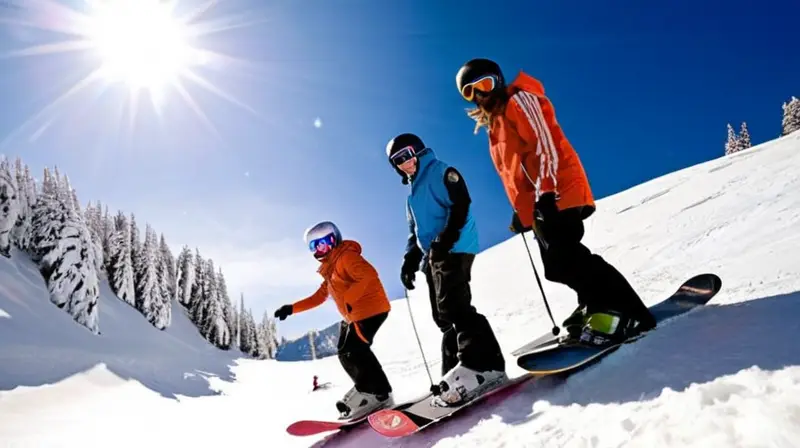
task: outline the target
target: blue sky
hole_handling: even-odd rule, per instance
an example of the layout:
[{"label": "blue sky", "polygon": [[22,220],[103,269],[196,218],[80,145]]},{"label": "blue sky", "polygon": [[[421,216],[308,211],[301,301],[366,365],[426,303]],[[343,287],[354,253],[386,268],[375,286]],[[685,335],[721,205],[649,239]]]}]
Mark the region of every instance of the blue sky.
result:
[{"label": "blue sky", "polygon": [[[397,133],[413,132],[463,173],[469,185],[483,249],[507,239],[510,209],[490,161],[485,133],[475,136],[453,79],[461,64],[474,56],[496,59],[511,80],[520,69],[542,80],[568,138],[580,154],[597,199],[666,173],[722,155],[727,123],[747,122],[754,144],[776,137],[780,131],[781,103],[800,94],[800,60],[791,53],[793,19],[800,11],[798,2],[691,1],[531,2],[504,2],[502,8],[472,1],[406,1],[402,2],[229,0],[208,10],[199,20],[221,31],[200,36],[192,44],[228,57],[216,58],[193,70],[204,82],[183,81],[196,109],[175,89],[166,89],[157,110],[143,92],[132,120],[126,85],[94,83],[38,115],[41,110],[97,68],[99,58],[91,50],[9,57],[10,52],[69,39],[69,35],[20,25],[26,19],[52,29],[73,20],[60,8],[36,12],[0,9],[0,90],[4,104],[0,112],[1,154],[22,157],[36,173],[54,164],[69,176],[82,201],[99,200],[153,225],[177,251],[186,243],[223,267],[232,296],[242,294],[256,315],[311,294],[321,280],[301,238],[305,228],[321,220],[334,220],[345,236],[359,241],[393,297],[403,295],[398,276],[407,230],[404,211],[405,188],[384,158],[385,143]],[[331,302],[322,307],[279,323],[281,333],[289,338],[339,319]],[[186,12],[203,2],[182,0],[178,12]],[[80,2],[61,3],[77,9]]]}]

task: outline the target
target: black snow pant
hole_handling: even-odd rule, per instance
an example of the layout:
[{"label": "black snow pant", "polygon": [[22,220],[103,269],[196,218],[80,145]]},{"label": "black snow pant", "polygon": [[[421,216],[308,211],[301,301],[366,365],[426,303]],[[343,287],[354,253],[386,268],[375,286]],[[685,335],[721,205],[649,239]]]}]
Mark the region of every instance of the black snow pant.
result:
[{"label": "black snow pant", "polygon": [[443,375],[453,368],[459,361],[466,367],[479,371],[496,370],[505,370],[505,362],[498,342],[486,317],[479,313],[471,303],[472,297],[469,283],[471,279],[471,270],[475,255],[463,253],[449,253],[443,259],[427,264],[424,272],[426,277],[434,322],[443,332],[441,346],[442,364],[441,369]]},{"label": "black snow pant", "polygon": [[375,335],[386,319],[389,313],[382,313],[359,321],[348,323],[343,320],[340,324],[340,331],[338,343],[338,357],[342,366],[354,383],[355,387],[359,392],[382,395],[392,392],[392,388],[382,367],[371,348]]},{"label": "black snow pant", "polygon": [[558,211],[552,194],[545,194],[535,206],[534,231],[537,237],[545,273],[545,279],[565,285],[576,291],[579,305],[585,306],[590,310],[614,310],[639,321],[644,328],[656,326],[654,318],[628,281],[619,271],[600,256],[592,253],[581,241],[584,235],[583,212],[582,208],[572,208]]}]

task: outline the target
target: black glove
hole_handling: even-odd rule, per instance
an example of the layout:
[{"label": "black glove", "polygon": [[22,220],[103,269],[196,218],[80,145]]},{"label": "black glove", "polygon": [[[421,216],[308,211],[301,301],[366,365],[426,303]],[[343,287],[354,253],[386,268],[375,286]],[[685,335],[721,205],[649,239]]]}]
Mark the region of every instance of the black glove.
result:
[{"label": "black glove", "polygon": [[414,284],[416,272],[418,271],[419,265],[421,260],[414,256],[409,256],[411,257],[406,257],[402,266],[400,278],[402,283],[407,290],[412,290],[415,288]]},{"label": "black glove", "polygon": [[415,246],[404,255],[404,261],[401,270],[400,279],[402,283],[407,290],[413,290],[414,288],[415,275],[418,270],[423,257],[423,252],[417,247]]},{"label": "black glove", "polygon": [[526,232],[532,230],[532,226],[524,226],[521,222],[517,213],[513,212],[512,221],[509,227],[509,229],[512,233],[517,234]]},{"label": "black glove", "polygon": [[415,288],[414,284],[416,271],[418,270],[418,266],[412,265],[408,260],[402,265],[400,279],[402,283],[407,290],[412,290]]},{"label": "black glove", "polygon": [[284,305],[277,310],[275,311],[274,316],[275,317],[282,321],[286,319],[286,317],[287,317],[293,313],[293,307],[290,303],[289,305]]}]

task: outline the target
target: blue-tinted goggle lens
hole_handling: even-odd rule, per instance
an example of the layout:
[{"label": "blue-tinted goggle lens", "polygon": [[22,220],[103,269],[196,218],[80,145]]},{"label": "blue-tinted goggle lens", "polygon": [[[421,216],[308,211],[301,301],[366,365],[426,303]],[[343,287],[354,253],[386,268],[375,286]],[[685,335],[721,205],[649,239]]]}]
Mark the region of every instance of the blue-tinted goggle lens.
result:
[{"label": "blue-tinted goggle lens", "polygon": [[336,238],[333,232],[323,237],[315,239],[309,242],[309,250],[316,256],[320,256],[325,255],[331,251],[334,247],[336,243]]}]

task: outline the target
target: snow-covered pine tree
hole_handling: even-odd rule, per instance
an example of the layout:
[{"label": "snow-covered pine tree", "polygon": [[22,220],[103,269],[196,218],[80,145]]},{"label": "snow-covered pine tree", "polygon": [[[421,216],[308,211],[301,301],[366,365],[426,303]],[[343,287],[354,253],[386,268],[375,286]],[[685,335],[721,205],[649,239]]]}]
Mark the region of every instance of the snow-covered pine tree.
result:
[{"label": "snow-covered pine tree", "polygon": [[275,318],[270,317],[268,313],[265,313],[265,317],[268,323],[267,326],[267,333],[268,339],[267,344],[270,354],[269,359],[275,359],[279,345],[278,338],[277,326]]},{"label": "snow-covered pine tree", "polygon": [[738,137],[739,145],[739,151],[747,149],[752,147],[750,135],[747,127],[746,122],[742,122],[740,130]]},{"label": "snow-covered pine tree", "polygon": [[64,218],[58,197],[55,179],[46,166],[43,172],[42,188],[32,208],[31,238],[29,252],[31,259],[35,262],[40,262],[43,256],[51,251],[56,245],[59,235],[60,223]]},{"label": "snow-covered pine tree", "polygon": [[252,317],[248,309],[244,309],[242,301],[242,306],[240,312],[240,343],[239,347],[241,352],[247,354],[251,354],[255,351],[254,343],[255,339],[252,328],[250,324]]},{"label": "snow-covered pine tree", "polygon": [[[34,232],[37,252],[40,256],[39,268],[46,282],[52,303],[68,312],[74,320],[96,334],[99,332],[97,302],[99,294],[99,283],[94,257],[96,253],[90,232],[82,218],[80,211],[74,208],[74,195],[63,190],[64,185],[55,184],[48,187],[56,189],[41,197],[40,213],[35,215]],[[36,229],[39,225],[44,229]],[[49,218],[49,222],[44,221]]]},{"label": "snow-covered pine tree", "polygon": [[141,254],[141,271],[140,276],[136,285],[136,300],[137,308],[146,319],[155,327],[161,330],[166,329],[165,312],[158,282],[158,269],[157,265],[158,259],[158,247],[156,234],[152,229],[149,224],[146,224],[145,239]]},{"label": "snow-covered pine tree", "polygon": [[124,213],[120,211],[114,221],[114,228],[109,239],[108,244],[109,261],[107,265],[107,273],[111,289],[119,299],[135,307],[135,288],[133,272],[133,265],[131,257],[131,239],[130,232],[131,228]]},{"label": "snow-covered pine tree", "polygon": [[98,218],[101,224],[101,228],[97,230],[101,236],[101,242],[104,253],[104,270],[107,271],[108,269],[109,262],[107,261],[110,256],[109,250],[110,248],[110,241],[116,230],[115,219],[109,213],[108,206],[103,206],[101,215],[101,204],[98,200],[96,208],[98,212]]},{"label": "snow-covered pine tree", "polygon": [[240,351],[244,352],[244,349],[242,348],[243,340],[242,334],[244,325],[244,300],[243,293],[240,293],[240,302],[239,306],[237,310],[237,319],[236,340],[236,344]]},{"label": "snow-covered pine tree", "polygon": [[72,186],[68,176],[64,174],[62,181],[63,194],[65,195],[66,203],[70,210],[78,214],[83,218],[83,213],[75,190]]},{"label": "snow-covered pine tree", "polygon": [[782,128],[781,137],[800,129],[800,100],[793,96],[788,103],[784,103],[782,107],[783,111]]},{"label": "snow-covered pine tree", "polygon": [[233,306],[228,291],[226,282],[221,268],[218,269],[216,280],[219,296],[220,305],[222,308],[223,314],[223,318],[228,328],[228,333],[230,341],[228,347],[232,346],[234,343],[234,336],[236,324],[234,317]]},{"label": "snow-covered pine tree", "polygon": [[248,342],[250,349],[248,353],[252,356],[256,358],[260,357],[259,345],[258,345],[256,325],[254,317],[252,314],[251,310],[248,309],[246,317],[246,324],[248,328]]},{"label": "snow-covered pine tree", "polygon": [[204,335],[208,341],[220,348],[226,349],[230,347],[230,336],[229,325],[225,320],[224,312],[222,303],[214,264],[212,260],[208,259],[205,266],[205,279],[206,285],[204,297],[207,312],[205,314],[202,327]]},{"label": "snow-covered pine tree", "polygon": [[236,304],[237,303],[232,303],[231,310],[232,308],[232,316],[233,322],[231,332],[231,344],[232,348],[240,349],[240,340],[239,336],[240,328],[240,313]]},{"label": "snow-covered pine tree", "polygon": [[[166,244],[162,233],[159,245],[156,250],[158,287],[159,291],[161,320],[162,329],[168,327],[171,323],[171,316],[172,302],[174,295],[174,260],[168,248],[164,251]],[[155,231],[153,235],[155,238]]]},{"label": "snow-covered pine tree", "polygon": [[[143,271],[142,244],[140,237],[140,230],[136,221],[135,216],[132,212],[130,216],[131,258],[133,271],[134,286],[140,283]],[[138,296],[138,290],[135,286],[134,291],[136,305],[138,310],[140,299]]]},{"label": "snow-covered pine tree", "polygon": [[192,321],[204,336],[203,327],[203,322],[205,322],[205,316],[207,309],[207,304],[204,299],[205,295],[206,282],[205,273],[205,261],[200,254],[199,250],[196,247],[194,263],[194,272],[192,285],[190,295],[190,306],[189,310]]},{"label": "snow-covered pine tree", "polygon": [[313,360],[317,359],[316,354],[316,340],[315,342],[316,333],[313,329],[307,333],[309,334],[308,335],[309,345],[311,353],[311,359]]},{"label": "snow-covered pine tree", "polygon": [[170,302],[176,298],[177,278],[176,271],[176,261],[166,241],[164,234],[160,233],[159,249],[164,265],[164,273],[165,277],[164,279],[165,295],[169,300]]},{"label": "snow-covered pine tree", "polygon": [[0,157],[0,255],[10,258],[10,253],[12,241],[12,231],[16,223],[19,211],[18,188],[15,176],[12,175],[11,167],[9,161],[4,157]]},{"label": "snow-covered pine tree", "polygon": [[29,167],[23,164],[21,159],[18,157],[15,163],[15,175],[17,183],[18,213],[17,219],[12,234],[14,244],[20,249],[27,252],[30,248],[31,242],[31,231],[33,211],[33,206],[36,200],[36,185],[30,173]]},{"label": "snow-covered pine tree", "polygon": [[177,264],[177,295],[179,303],[188,309],[191,304],[191,300],[192,286],[194,282],[194,270],[192,253],[188,246],[183,246],[182,250],[178,257]]},{"label": "snow-covered pine tree", "polygon": [[[86,207],[82,212],[83,219],[92,238],[95,252],[95,260],[98,264],[95,268],[101,276],[106,273],[104,267],[106,263],[105,257],[106,255],[103,245],[103,241],[101,229],[101,219],[100,210],[92,206],[91,202],[88,202]],[[81,210],[79,201],[75,190],[70,187],[70,201],[72,209],[77,212]],[[65,175],[65,184],[69,186],[69,179]]]},{"label": "snow-covered pine tree", "polygon": [[727,140],[725,146],[725,155],[732,154],[739,151],[739,144],[740,146],[739,140],[732,126],[728,122],[727,127]]},{"label": "snow-covered pine tree", "polygon": [[271,352],[269,344],[270,337],[269,334],[269,316],[266,311],[262,316],[262,320],[257,325],[257,341],[259,356],[260,359],[271,359]]}]

